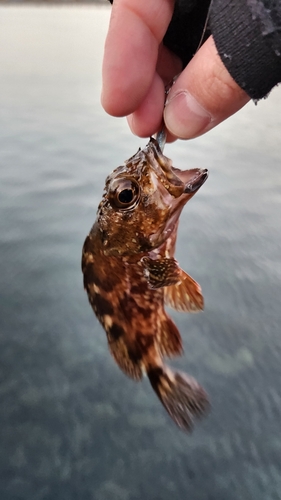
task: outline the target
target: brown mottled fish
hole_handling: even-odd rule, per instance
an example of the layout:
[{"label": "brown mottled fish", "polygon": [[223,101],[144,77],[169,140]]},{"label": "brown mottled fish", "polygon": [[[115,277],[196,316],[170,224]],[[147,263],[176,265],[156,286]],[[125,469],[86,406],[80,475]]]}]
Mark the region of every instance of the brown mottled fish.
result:
[{"label": "brown mottled fish", "polygon": [[106,332],[110,351],[123,373],[139,381],[145,371],[154,390],[167,411],[179,427],[187,431],[191,430],[194,418],[203,415],[209,406],[206,393],[196,380],[180,372],[174,372],[163,361],[164,356],[180,355],[183,351],[180,333],[174,323],[165,311],[164,303],[180,311],[195,312],[203,309],[203,299],[200,286],[180,268],[174,256],[179,217],[184,206],[203,184],[208,176],[207,170],[195,169],[183,171],[173,167],[171,160],[163,155],[157,140],[151,138],[147,146],[117,168],[107,177],[103,197],[98,209],[96,221],[84,243],[82,261],[84,284],[91,306]]}]

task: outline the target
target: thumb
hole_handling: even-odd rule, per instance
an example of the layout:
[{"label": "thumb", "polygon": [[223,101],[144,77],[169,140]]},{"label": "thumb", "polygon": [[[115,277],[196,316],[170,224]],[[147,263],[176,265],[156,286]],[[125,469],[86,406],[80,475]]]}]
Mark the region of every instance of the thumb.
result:
[{"label": "thumb", "polygon": [[176,81],[169,94],[164,112],[164,119],[166,126],[170,133],[179,138],[184,139],[189,139],[200,135],[208,131],[243,107],[250,99],[250,98],[235,82],[223,64],[218,54],[212,37],[210,37],[195,55]]}]

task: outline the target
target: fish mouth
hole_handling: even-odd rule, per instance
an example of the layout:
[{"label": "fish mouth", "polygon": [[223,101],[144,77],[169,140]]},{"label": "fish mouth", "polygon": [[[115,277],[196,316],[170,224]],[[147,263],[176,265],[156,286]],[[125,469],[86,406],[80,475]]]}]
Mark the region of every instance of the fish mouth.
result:
[{"label": "fish mouth", "polygon": [[204,183],[207,180],[208,176],[208,170],[206,169],[194,169],[183,171],[179,169],[173,168],[174,173],[176,174],[185,185],[184,192],[186,194],[194,194]]},{"label": "fish mouth", "polygon": [[208,169],[192,169],[184,171],[172,167],[173,171],[177,176],[184,184],[184,190],[181,196],[173,199],[170,206],[171,206],[170,218],[165,229],[166,236],[173,232],[177,221],[184,206],[195,194],[208,178]]}]

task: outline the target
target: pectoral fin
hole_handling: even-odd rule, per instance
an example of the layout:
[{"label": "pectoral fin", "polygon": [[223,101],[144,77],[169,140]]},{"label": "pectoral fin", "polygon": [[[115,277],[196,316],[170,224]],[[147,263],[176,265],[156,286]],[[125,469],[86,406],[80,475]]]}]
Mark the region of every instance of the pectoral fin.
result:
[{"label": "pectoral fin", "polygon": [[204,299],[202,294],[200,285],[192,278],[186,273],[180,269],[180,276],[181,280],[177,283],[164,289],[164,299],[166,304],[172,307],[178,311],[185,312],[196,312],[200,311],[204,309]]},{"label": "pectoral fin", "polygon": [[181,281],[181,270],[177,262],[174,258],[168,258],[156,259],[154,260],[148,257],[143,257],[141,261],[144,268],[144,274],[151,288],[159,288],[177,284]]},{"label": "pectoral fin", "polygon": [[190,276],[180,268],[177,261],[173,258],[152,259],[148,257],[143,257],[141,261],[144,268],[144,273],[151,288],[159,288],[164,287],[164,295],[165,303],[178,311],[189,312],[195,312],[203,310],[204,306],[204,301],[200,285]]}]

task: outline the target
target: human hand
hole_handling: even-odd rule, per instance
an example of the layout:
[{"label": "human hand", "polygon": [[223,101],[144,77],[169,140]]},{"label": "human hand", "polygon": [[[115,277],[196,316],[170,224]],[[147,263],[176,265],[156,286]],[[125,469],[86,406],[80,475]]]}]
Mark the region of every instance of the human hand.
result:
[{"label": "human hand", "polygon": [[[161,128],[163,117],[171,138],[189,139],[200,135],[211,129],[243,107],[251,98],[237,85],[228,72],[219,57],[212,36],[207,40],[182,72],[181,61],[161,43],[173,14],[173,2],[169,0],[147,0],[143,3],[136,0],[114,0],[109,30],[105,46],[103,69],[103,80],[102,103],[105,110],[113,116],[126,116],[132,132],[141,137],[151,136]],[[179,75],[169,94],[163,114],[165,95],[165,86],[177,73]]]}]

